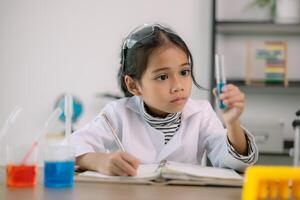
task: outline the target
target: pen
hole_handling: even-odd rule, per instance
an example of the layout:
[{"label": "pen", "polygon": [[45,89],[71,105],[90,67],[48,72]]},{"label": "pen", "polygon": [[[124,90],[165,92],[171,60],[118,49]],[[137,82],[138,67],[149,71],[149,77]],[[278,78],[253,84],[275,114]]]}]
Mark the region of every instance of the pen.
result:
[{"label": "pen", "polygon": [[222,109],[226,109],[227,107],[225,103],[219,99],[219,95],[221,94],[223,89],[226,84],[226,80],[224,66],[224,56],[222,55],[217,55],[216,53],[215,58],[215,73],[217,85],[217,96],[219,104],[219,108]]},{"label": "pen", "polygon": [[125,150],[120,140],[117,135],[116,131],[115,130],[112,126],[109,119],[105,113],[103,113],[101,114],[105,121],[109,127],[113,136],[114,139],[121,151],[125,152]]}]

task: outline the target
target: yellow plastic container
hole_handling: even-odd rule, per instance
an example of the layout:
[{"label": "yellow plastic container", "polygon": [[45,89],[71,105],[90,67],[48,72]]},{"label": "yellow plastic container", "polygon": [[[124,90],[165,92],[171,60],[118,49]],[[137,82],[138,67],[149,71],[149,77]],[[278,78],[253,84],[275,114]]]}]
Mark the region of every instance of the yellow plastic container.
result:
[{"label": "yellow plastic container", "polygon": [[242,196],[242,200],[272,199],[295,199],[300,200],[300,167],[278,166],[252,166],[247,169],[245,175],[245,180],[243,188]]}]

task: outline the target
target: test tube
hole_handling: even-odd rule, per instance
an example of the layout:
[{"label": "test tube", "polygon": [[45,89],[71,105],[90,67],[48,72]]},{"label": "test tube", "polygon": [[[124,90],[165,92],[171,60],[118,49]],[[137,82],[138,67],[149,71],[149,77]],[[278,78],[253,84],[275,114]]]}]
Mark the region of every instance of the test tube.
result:
[{"label": "test tube", "polygon": [[68,143],[71,133],[72,122],[73,110],[73,96],[70,94],[66,94],[65,97],[64,107],[65,121],[65,137]]},{"label": "test tube", "polygon": [[218,104],[220,109],[226,109],[227,107],[224,103],[224,102],[219,99],[219,96],[222,92],[223,88],[226,84],[226,79],[224,67],[224,57],[225,56],[216,54],[215,57],[215,74],[217,86],[217,94]]}]

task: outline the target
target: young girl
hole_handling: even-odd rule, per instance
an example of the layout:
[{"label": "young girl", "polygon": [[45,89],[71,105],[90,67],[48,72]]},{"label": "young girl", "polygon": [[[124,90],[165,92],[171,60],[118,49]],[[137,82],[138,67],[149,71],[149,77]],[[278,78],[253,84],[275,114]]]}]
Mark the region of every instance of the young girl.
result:
[{"label": "young girl", "polygon": [[[189,99],[193,82],[199,88],[193,74],[193,61],[191,53],[185,43],[173,30],[159,24],[142,25],[129,34],[123,44],[121,55],[121,64],[118,75],[120,86],[126,97],[112,102],[105,106],[99,115],[91,122],[84,127],[72,134],[71,143],[76,149],[76,163],[80,168],[98,171],[104,174],[111,175],[130,176],[135,175],[140,163],[158,163],[163,160],[167,160],[195,164],[199,164],[205,151],[213,166],[231,168],[242,172],[246,167],[255,163],[259,154],[252,135],[240,126],[239,118],[244,108],[244,94],[235,86],[228,83],[219,98],[227,105],[227,109],[222,113],[226,129],[225,129],[207,100],[195,100]],[[110,123],[124,147],[124,151],[119,150],[109,125]],[[103,113],[107,116],[109,123],[103,118]]]}]

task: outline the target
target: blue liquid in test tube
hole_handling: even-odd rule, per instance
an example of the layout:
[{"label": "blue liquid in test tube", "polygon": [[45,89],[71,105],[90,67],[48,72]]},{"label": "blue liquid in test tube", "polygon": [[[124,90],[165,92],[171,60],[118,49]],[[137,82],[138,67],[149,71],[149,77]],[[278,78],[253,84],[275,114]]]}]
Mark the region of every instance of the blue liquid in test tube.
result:
[{"label": "blue liquid in test tube", "polygon": [[219,99],[220,94],[221,94],[223,89],[226,84],[226,80],[224,66],[224,57],[221,55],[215,55],[215,73],[217,85],[217,92],[219,108],[222,109],[226,109],[227,107],[225,103]]},{"label": "blue liquid in test tube", "polygon": [[46,161],[44,167],[44,184],[46,187],[55,188],[69,188],[73,187],[74,179],[73,181],[74,171],[74,162],[75,161],[72,160],[68,161]]}]

